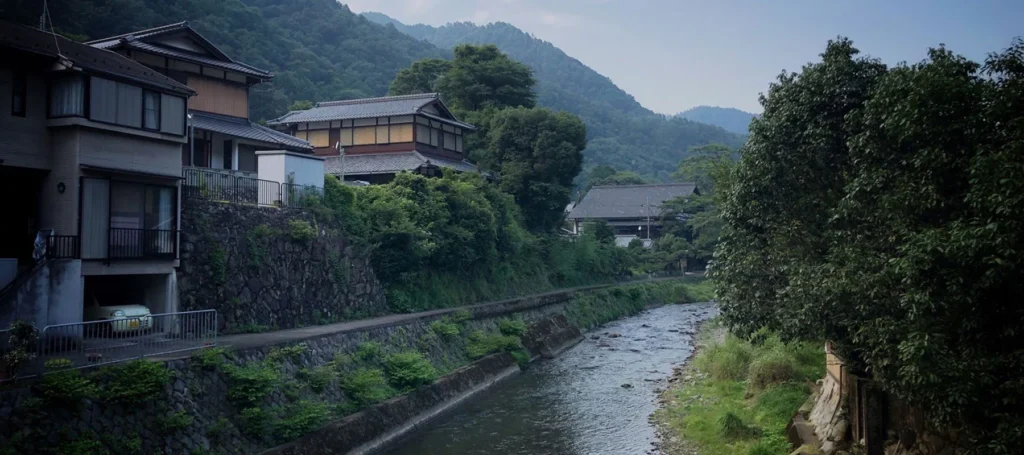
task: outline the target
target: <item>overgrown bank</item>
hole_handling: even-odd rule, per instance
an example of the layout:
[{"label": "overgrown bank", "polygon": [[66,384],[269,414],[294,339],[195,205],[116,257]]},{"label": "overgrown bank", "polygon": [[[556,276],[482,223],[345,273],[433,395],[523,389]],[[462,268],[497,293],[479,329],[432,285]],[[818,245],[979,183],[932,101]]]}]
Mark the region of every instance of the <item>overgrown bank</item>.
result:
[{"label": "overgrown bank", "polygon": [[[253,453],[295,439],[327,423],[431,383],[442,376],[489,354],[508,353],[525,363],[531,356],[524,348],[524,335],[539,322],[558,317],[569,324],[587,327],[638,312],[649,304],[678,302],[701,296],[702,282],[671,280],[581,292],[516,312],[486,307],[357,332],[348,332],[277,346],[237,351],[207,350],[190,358],[163,363],[145,361],[83,373],[77,370],[56,371],[44,377],[43,383],[0,393],[0,447],[8,453],[116,454],[147,453]],[[53,364],[55,371],[65,366]]]},{"label": "overgrown bank", "polygon": [[785,432],[791,418],[812,393],[811,384],[823,374],[824,356],[820,346],[812,343],[784,343],[774,334],[759,332],[749,340],[743,340],[727,332],[716,319],[702,328],[698,354],[683,367],[677,370],[671,387],[662,394],[662,408],[653,416],[659,427],[664,452],[671,455],[694,453],[714,455],[784,455],[793,451]]}]

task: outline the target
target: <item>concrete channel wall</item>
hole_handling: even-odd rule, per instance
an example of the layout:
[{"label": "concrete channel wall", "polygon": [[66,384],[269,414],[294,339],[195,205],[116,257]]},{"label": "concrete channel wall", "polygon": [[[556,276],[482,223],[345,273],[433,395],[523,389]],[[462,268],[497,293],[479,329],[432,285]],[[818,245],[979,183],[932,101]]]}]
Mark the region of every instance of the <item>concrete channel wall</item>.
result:
[{"label": "concrete channel wall", "polygon": [[[511,319],[523,321],[527,327],[521,341],[533,358],[554,356],[581,339],[580,329],[570,322],[584,296],[601,297],[604,306],[620,308],[619,316],[631,315],[642,308],[631,288],[650,283],[564,291],[470,307],[468,318],[458,322],[459,334],[440,337],[435,322],[453,323],[455,314],[440,312],[332,333],[285,339],[267,333],[268,344],[243,343],[222,354],[215,352],[160,361],[171,373],[171,379],[156,396],[131,404],[109,400],[108,393],[124,372],[101,370],[84,374],[99,390],[73,403],[51,403],[39,382],[0,391],[0,447],[11,446],[19,453],[58,453],[69,444],[98,444],[111,453],[215,454],[263,453],[280,454],[300,453],[311,454],[368,453],[431,419],[457,403],[519,371],[509,353],[496,354],[471,362],[467,341],[481,334],[498,334],[500,325]],[[369,344],[376,345],[380,360],[396,353],[415,351],[426,357],[442,376],[432,384],[353,413],[358,407],[343,387],[344,378],[364,364],[345,369],[336,366],[360,356]],[[251,386],[267,374],[275,377],[269,390],[254,403],[242,404],[230,397],[244,386]],[[315,388],[312,377],[326,370],[332,375]],[[333,417],[305,418],[327,408]],[[296,430],[311,419],[317,424]],[[25,447],[42,447],[37,452]]]}]

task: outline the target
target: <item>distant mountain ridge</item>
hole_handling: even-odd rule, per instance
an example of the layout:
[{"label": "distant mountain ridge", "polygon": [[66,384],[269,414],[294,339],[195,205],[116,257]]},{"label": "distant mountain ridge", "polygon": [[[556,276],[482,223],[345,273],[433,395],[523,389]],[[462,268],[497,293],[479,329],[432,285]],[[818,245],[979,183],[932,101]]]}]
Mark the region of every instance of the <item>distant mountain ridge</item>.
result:
[{"label": "distant mountain ridge", "polygon": [[738,109],[714,106],[697,106],[675,115],[677,116],[694,121],[717,126],[734,133],[745,135],[749,133],[749,124],[753,119],[758,117],[758,115],[744,111]]},{"label": "distant mountain ridge", "polygon": [[661,180],[667,179],[690,148],[711,143],[722,143],[736,148],[744,141],[742,137],[715,126],[694,122],[684,118],[669,118],[646,109],[630,95],[607,78],[548,42],[537,38],[507,23],[497,22],[481,26],[468,22],[456,22],[437,27],[422,24],[408,25],[381,13],[369,12],[361,14],[370,21],[394,28],[398,31],[446,50],[460,44],[494,44],[511,57],[532,67],[538,82],[538,105],[573,113],[581,117],[588,126],[588,148],[584,152],[587,167],[604,164],[623,170],[631,170]]}]

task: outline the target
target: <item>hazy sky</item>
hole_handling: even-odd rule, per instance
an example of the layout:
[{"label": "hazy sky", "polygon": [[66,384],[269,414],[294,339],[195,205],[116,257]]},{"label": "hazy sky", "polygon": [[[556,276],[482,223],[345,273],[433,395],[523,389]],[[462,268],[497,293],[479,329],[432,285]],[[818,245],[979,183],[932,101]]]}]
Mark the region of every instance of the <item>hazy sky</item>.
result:
[{"label": "hazy sky", "polygon": [[783,69],[793,71],[820,55],[828,39],[841,35],[851,38],[861,51],[891,64],[902,61],[917,62],[925,57],[926,49],[944,42],[948,48],[978,61],[991,52],[1007,48],[1014,36],[1024,36],[1024,0],[886,0],[700,0],[343,0],[354,12],[379,11],[408,24],[423,23],[437,26],[454,21],[470,21],[480,24],[504,20],[553,44],[610,79],[645,106],[657,112],[675,113],[697,105],[720,105],[761,112],[757,97]]}]

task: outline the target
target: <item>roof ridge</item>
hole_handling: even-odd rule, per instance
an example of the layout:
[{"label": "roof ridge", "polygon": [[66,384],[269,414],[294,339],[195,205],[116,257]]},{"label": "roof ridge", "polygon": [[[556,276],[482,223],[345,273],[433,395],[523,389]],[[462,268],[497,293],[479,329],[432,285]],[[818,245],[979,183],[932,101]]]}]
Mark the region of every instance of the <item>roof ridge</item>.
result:
[{"label": "roof ridge", "polygon": [[91,45],[96,43],[108,41],[149,33],[154,33],[160,31],[164,31],[164,29],[171,29],[179,27],[188,27],[188,21],[182,21],[177,23],[167,24],[142,30],[138,30],[122,34],[102,38],[94,40],[86,41],[83,44]]},{"label": "roof ridge", "polygon": [[438,98],[438,93],[422,93],[420,94],[414,94],[390,96],[357,99],[349,100],[342,100],[318,102],[315,107],[326,107],[357,104],[363,104],[386,101],[392,101],[425,98]]},{"label": "roof ridge", "polygon": [[592,189],[605,188],[628,188],[659,187],[682,186],[686,186],[690,185],[694,186],[697,184],[694,182],[680,182],[676,183],[654,184],[641,184],[619,185],[596,185],[592,187]]}]

